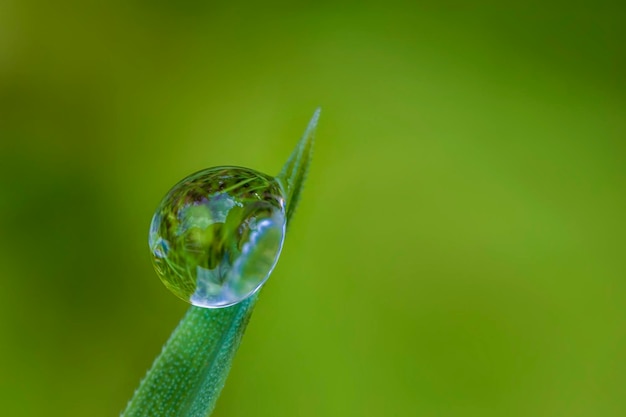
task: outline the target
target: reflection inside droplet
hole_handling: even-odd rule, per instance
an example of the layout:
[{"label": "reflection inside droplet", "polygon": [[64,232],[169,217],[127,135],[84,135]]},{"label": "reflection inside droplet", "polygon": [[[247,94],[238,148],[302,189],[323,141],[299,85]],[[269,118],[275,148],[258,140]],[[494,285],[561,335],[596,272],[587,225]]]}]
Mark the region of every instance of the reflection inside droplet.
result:
[{"label": "reflection inside droplet", "polygon": [[218,167],[201,171],[186,178],[173,187],[158,207],[151,224],[149,242],[156,271],[166,287],[179,297],[197,306],[213,308],[232,305],[248,297],[260,288],[269,276],[278,259],[285,235],[285,216],[283,191],[279,184],[271,177],[246,168]]}]

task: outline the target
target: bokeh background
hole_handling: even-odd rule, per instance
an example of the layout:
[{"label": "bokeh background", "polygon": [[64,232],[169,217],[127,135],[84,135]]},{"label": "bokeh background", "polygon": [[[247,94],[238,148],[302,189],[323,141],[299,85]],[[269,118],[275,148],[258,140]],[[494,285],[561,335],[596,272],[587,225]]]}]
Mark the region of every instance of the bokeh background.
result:
[{"label": "bokeh background", "polygon": [[271,2],[149,1],[1,0],[0,7],[0,415],[15,416],[112,416],[120,412],[187,306],[166,291],[151,268],[147,244],[148,225],[155,206],[174,183],[195,170],[221,164],[248,166],[272,174],[279,170],[318,104],[323,108],[312,171],[279,265],[264,289],[214,416],[484,416],[626,416],[626,157],[626,8],[618,1],[549,2],[534,0],[517,5],[499,1],[456,2]]}]

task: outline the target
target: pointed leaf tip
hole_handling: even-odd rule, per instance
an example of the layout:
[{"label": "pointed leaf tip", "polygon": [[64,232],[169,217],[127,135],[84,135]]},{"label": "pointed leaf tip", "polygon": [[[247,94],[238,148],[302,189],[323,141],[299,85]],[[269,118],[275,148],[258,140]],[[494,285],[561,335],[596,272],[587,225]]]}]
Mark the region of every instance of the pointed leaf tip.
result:
[{"label": "pointed leaf tip", "polygon": [[301,192],[309,167],[312,156],[312,152],[315,133],[322,108],[317,107],[301,139],[276,178],[282,185],[286,194],[286,202],[287,226],[299,202]]}]

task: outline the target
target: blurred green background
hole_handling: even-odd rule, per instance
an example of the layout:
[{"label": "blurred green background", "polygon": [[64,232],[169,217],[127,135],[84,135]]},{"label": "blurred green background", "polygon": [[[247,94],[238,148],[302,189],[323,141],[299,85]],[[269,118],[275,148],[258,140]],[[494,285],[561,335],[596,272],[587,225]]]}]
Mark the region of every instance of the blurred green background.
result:
[{"label": "blurred green background", "polygon": [[312,172],[278,267],[264,290],[214,416],[626,416],[626,195],[626,9],[621,2],[528,2],[516,5],[499,2],[313,2],[252,4],[202,1],[0,1],[0,414],[10,416],[112,416],[121,411],[187,306],[164,289],[151,267],[146,238],[151,214],[166,191],[188,173],[217,164],[240,165],[274,174],[281,168],[316,106],[323,106]]}]

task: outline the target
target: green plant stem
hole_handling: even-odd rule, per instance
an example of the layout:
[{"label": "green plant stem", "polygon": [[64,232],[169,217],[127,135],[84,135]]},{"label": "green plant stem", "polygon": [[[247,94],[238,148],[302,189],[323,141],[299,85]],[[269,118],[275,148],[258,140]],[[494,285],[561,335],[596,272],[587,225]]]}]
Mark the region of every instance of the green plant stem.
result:
[{"label": "green plant stem", "polygon": [[[178,325],[137,390],[123,413],[123,417],[205,417],[210,415],[223,387],[236,352],[258,297],[258,292],[247,299],[233,306],[214,309],[191,307]],[[281,171],[276,177],[286,193],[286,209],[287,225],[288,227],[298,202],[311,159],[313,140],[320,112],[318,108],[311,120],[303,136]]]},{"label": "green plant stem", "polygon": [[123,415],[125,417],[150,416],[208,416],[212,411],[223,387],[235,353],[238,347],[258,297],[258,293],[248,299],[231,307],[216,309],[207,309],[192,306],[180,322],[154,363],[150,371],[141,383]]}]

